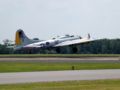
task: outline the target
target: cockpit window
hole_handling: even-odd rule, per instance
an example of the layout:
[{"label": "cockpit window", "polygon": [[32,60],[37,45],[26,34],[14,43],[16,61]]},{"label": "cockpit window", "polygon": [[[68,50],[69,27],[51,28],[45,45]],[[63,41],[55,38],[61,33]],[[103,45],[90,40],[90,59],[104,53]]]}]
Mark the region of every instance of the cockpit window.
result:
[{"label": "cockpit window", "polygon": [[71,38],[69,37],[74,37],[74,35],[64,35],[66,36],[60,38],[60,39]]}]

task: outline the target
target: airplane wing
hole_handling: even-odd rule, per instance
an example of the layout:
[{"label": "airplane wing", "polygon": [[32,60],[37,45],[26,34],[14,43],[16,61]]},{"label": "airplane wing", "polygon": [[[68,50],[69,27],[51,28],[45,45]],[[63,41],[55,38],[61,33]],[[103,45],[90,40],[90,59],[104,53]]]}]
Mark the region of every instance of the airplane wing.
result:
[{"label": "airplane wing", "polygon": [[65,46],[74,45],[78,44],[85,43],[93,41],[94,40],[92,40],[85,38],[84,39],[80,39],[67,41],[60,43],[54,46],[54,47],[58,47]]}]

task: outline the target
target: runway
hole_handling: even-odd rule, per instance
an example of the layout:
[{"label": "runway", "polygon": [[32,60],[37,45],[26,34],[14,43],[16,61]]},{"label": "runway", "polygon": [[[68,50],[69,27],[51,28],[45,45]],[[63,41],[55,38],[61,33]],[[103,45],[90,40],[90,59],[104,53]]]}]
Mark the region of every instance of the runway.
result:
[{"label": "runway", "polygon": [[40,57],[38,58],[0,58],[0,62],[45,62],[52,63],[67,62],[74,62],[78,63],[79,62],[83,62],[87,63],[88,61],[88,63],[99,62],[97,63],[101,62],[105,63],[103,62],[111,63],[115,63],[113,62],[118,63],[120,63],[120,57],[88,57],[74,58],[62,58],[64,57],[60,58],[54,57],[55,58],[51,57],[52,58],[44,57],[45,58]]},{"label": "runway", "polygon": [[120,69],[111,69],[109,70],[83,70],[67,71],[52,71],[36,72],[27,72],[11,73],[0,73],[0,84],[7,84],[22,83],[40,82],[46,82],[61,81],[77,80],[92,80],[107,79],[120,79]]}]

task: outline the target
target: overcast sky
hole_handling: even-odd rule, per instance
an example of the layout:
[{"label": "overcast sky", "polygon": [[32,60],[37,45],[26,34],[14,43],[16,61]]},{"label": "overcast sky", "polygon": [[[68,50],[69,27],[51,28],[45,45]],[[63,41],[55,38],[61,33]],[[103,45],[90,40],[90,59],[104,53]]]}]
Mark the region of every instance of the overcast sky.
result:
[{"label": "overcast sky", "polygon": [[40,39],[49,39],[59,35],[60,36],[66,34],[71,34],[80,35],[84,37],[89,33],[90,33],[93,38],[120,38],[120,0],[0,0],[0,43],[3,39],[7,39],[14,40],[16,30],[20,28],[24,30],[27,36],[31,38],[37,37]]}]

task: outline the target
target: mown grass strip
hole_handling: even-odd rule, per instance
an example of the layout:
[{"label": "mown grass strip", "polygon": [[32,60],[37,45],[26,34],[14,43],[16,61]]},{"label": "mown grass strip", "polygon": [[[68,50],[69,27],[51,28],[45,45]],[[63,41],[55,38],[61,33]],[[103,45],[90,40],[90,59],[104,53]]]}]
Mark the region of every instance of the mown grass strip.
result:
[{"label": "mown grass strip", "polygon": [[36,83],[20,84],[14,84],[4,85],[0,85],[0,90],[120,90],[120,80],[96,80],[94,81],[73,81],[57,82],[49,82],[45,83],[47,82],[41,83]]},{"label": "mown grass strip", "polygon": [[24,72],[39,71],[51,71],[66,70],[74,70],[72,69],[77,70],[87,70],[102,69],[120,69],[120,63],[49,63],[33,62],[0,62],[0,72]]},{"label": "mown grass strip", "polygon": [[75,58],[82,57],[120,57],[120,54],[2,54],[1,53],[0,58],[12,58],[10,57],[15,58],[13,57],[18,58],[25,58],[32,57],[30,58],[34,57],[32,58],[45,57],[69,57],[67,58],[72,57],[70,58],[74,57],[73,58],[77,57]]}]

